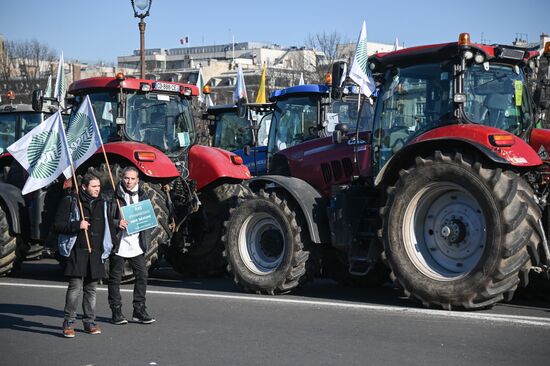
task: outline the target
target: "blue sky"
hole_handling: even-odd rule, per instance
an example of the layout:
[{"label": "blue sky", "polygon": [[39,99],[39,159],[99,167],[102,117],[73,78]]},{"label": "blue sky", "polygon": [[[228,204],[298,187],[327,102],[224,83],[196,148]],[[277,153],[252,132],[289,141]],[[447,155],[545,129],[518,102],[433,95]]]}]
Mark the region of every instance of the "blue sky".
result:
[{"label": "blue sky", "polygon": [[[285,46],[302,46],[309,34],[337,31],[345,40],[356,41],[362,21],[366,19],[369,41],[393,43],[396,37],[407,46],[453,41],[460,32],[469,32],[474,41],[479,41],[482,35],[493,43],[511,43],[518,33],[526,33],[530,42],[537,41],[542,32],[550,33],[550,12],[550,0],[475,0],[441,1],[388,0],[384,1],[358,0],[337,1],[283,0],[266,1],[234,0],[153,0],[151,14],[147,19],[146,48],[179,48],[179,38],[189,36],[191,46],[230,43],[233,35],[236,41],[254,41],[275,43]],[[7,40],[37,39],[59,52],[63,49],[66,60],[97,61],[116,62],[116,56],[130,54],[139,47],[138,19],[133,17],[130,0],[54,0],[0,0],[0,31]]]}]

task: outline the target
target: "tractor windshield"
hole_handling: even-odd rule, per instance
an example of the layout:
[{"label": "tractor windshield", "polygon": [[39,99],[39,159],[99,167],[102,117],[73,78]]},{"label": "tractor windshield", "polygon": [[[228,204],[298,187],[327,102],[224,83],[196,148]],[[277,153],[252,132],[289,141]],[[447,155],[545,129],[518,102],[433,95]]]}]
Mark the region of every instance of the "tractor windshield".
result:
[{"label": "tractor windshield", "polygon": [[270,128],[268,150],[271,155],[279,151],[298,144],[306,140],[318,137],[318,122],[319,118],[318,113],[318,99],[311,97],[300,97],[290,98],[286,100],[277,101],[273,115]]},{"label": "tractor windshield", "polygon": [[155,147],[169,155],[175,155],[181,152],[181,149],[190,146],[195,139],[195,135],[193,121],[190,109],[190,104],[186,99],[181,99],[179,95],[175,95],[151,93],[132,93],[127,96],[127,109],[126,132],[129,138]]},{"label": "tractor windshield", "polygon": [[223,112],[216,116],[216,129],[214,137],[214,146],[225,150],[232,151],[244,148],[245,145],[252,145],[252,134],[251,125],[248,119],[239,117],[235,111],[226,111],[228,112]]},{"label": "tractor windshield", "polygon": [[512,66],[485,63],[487,65],[474,64],[467,68],[464,79],[464,91],[466,95],[466,102],[464,106],[464,111],[467,118],[472,122],[495,127],[519,135],[530,125],[531,119],[530,103],[523,73],[514,71]]},{"label": "tractor windshield", "polygon": [[426,131],[449,122],[452,117],[452,76],[448,63],[430,63],[411,66],[388,71],[377,102],[374,130],[373,132],[374,144],[379,149],[373,156],[380,170],[388,160],[411,139]]},{"label": "tractor windshield", "polygon": [[[46,118],[50,116],[50,114],[44,115],[40,112],[25,112],[21,113],[0,113],[0,154],[6,151],[6,148],[29,132]],[[63,119],[66,124],[67,121],[67,116],[63,114]]]}]

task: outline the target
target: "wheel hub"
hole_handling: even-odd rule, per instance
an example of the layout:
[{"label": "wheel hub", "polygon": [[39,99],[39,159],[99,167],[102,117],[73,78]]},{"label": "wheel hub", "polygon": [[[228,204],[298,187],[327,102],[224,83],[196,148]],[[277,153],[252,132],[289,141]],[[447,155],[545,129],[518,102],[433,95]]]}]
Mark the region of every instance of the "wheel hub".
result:
[{"label": "wheel hub", "polygon": [[480,203],[466,190],[462,187],[450,182],[438,182],[431,184],[417,192],[411,201],[407,209],[403,226],[404,230],[403,235],[405,248],[409,256],[419,270],[429,277],[441,280],[451,280],[464,276],[475,268],[483,253],[486,243],[486,218],[481,209]]}]

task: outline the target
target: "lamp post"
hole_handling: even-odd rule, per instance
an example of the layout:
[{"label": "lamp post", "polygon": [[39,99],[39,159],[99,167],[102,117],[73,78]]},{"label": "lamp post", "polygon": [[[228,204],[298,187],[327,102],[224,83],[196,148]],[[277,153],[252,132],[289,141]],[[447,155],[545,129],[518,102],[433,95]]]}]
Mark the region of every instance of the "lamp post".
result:
[{"label": "lamp post", "polygon": [[146,24],[143,19],[149,15],[149,11],[153,0],[130,0],[134,11],[134,17],[140,18],[140,22],[138,24],[140,32],[140,55],[141,77],[142,79],[145,78],[145,57],[144,53],[145,45],[144,33],[145,33]]}]

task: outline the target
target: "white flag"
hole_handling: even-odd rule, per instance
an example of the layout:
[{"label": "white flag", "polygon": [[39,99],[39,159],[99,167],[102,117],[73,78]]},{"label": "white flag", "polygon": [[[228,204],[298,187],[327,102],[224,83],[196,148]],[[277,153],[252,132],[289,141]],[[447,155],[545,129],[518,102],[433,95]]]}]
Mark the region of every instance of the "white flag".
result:
[{"label": "white flag", "polygon": [[399,47],[398,39],[397,37],[395,38],[394,51],[397,51]]},{"label": "white flag", "polygon": [[198,102],[199,101],[201,103],[205,103],[206,101],[206,97],[204,93],[203,94],[203,89],[205,84],[203,75],[202,71],[202,67],[199,67],[199,71],[197,80],[196,85],[199,90]]},{"label": "white flag", "polygon": [[[69,123],[67,131],[67,140],[68,146],[74,165],[75,170],[99,149],[102,144],[101,136],[98,128],[97,123],[89,97],[87,95],[76,113],[72,117]],[[70,168],[63,172],[67,179],[71,177],[72,173]]]},{"label": "white flag", "polygon": [[22,195],[39,189],[49,184],[60,176],[60,175],[68,166],[70,169],[70,160],[63,124],[61,113],[57,112],[41,123],[20,139],[10,146],[7,149],[28,173],[29,176],[22,190]]},{"label": "white flag", "polygon": [[237,104],[239,100],[243,99],[247,102],[247,95],[246,88],[243,71],[242,70],[241,65],[238,66],[236,85],[233,95],[233,101]]},{"label": "white flag", "polygon": [[53,97],[57,99],[60,105],[60,106],[64,106],[64,100],[66,88],[65,81],[65,73],[64,62],[63,51],[61,53],[58,65],[56,84],[55,83],[54,93]]},{"label": "white flag", "polygon": [[365,20],[363,21],[362,28],[357,44],[354,58],[349,75],[351,79],[359,85],[362,93],[368,97],[375,91],[375,84],[368,66],[367,41],[367,33]]},{"label": "white flag", "polygon": [[299,84],[297,85],[304,85],[305,83],[303,75],[303,71],[300,75]]},{"label": "white flag", "polygon": [[213,106],[214,104],[210,96],[211,95],[206,95],[206,106],[209,107]]},{"label": "white flag", "polygon": [[50,75],[49,74],[48,78],[44,94],[44,97],[51,98],[52,96],[52,76]]}]

